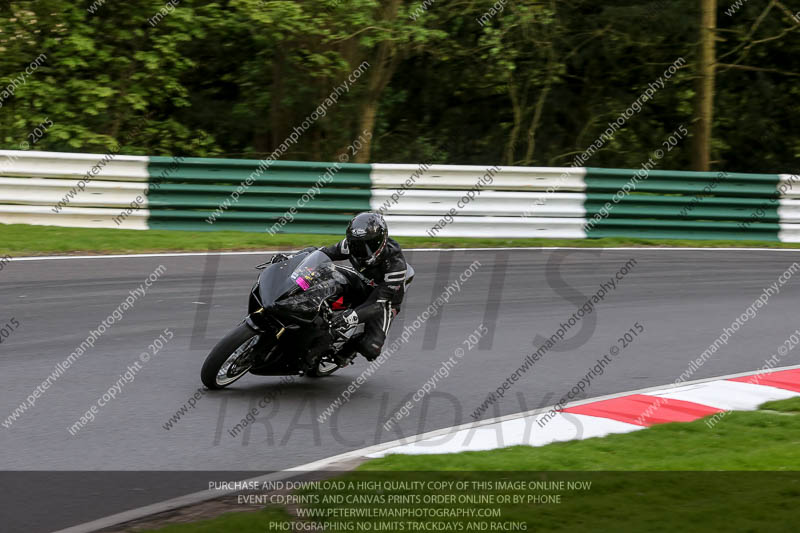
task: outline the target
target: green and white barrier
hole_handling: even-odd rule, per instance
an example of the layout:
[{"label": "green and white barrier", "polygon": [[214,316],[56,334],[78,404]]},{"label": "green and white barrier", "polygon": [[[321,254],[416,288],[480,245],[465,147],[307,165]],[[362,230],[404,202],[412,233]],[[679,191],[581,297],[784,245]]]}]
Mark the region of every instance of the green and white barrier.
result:
[{"label": "green and white barrier", "polygon": [[321,163],[219,159],[150,157],[10,151],[0,151],[0,223],[139,229],[230,230],[260,232],[341,234],[351,214],[370,209],[384,213],[394,235],[415,236],[591,238],[613,236],[652,238],[743,239],[800,242],[800,177],[793,175],[579,168]]},{"label": "green and white barrier", "polygon": [[0,151],[0,222],[8,224],[15,223],[72,227],[82,227],[140,229],[148,229],[148,214],[146,209],[135,213],[119,224],[112,219],[148,190],[150,179],[148,168],[149,158],[137,156],[121,156],[111,157],[98,154],[80,154],[22,151]]}]

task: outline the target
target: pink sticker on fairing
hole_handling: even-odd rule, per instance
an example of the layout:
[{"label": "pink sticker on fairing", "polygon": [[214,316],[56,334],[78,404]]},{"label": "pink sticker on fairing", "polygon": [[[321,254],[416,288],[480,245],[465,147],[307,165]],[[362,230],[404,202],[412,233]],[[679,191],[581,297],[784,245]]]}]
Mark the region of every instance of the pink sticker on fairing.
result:
[{"label": "pink sticker on fairing", "polygon": [[297,283],[304,291],[309,289],[310,285],[304,278],[300,277],[299,276],[296,280]]}]

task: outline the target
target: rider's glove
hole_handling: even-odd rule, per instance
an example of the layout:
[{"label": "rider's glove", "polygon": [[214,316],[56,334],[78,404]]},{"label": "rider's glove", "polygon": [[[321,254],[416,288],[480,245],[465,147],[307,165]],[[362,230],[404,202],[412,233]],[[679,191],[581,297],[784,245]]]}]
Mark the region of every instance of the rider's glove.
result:
[{"label": "rider's glove", "polygon": [[335,314],[331,321],[331,328],[336,331],[342,332],[359,323],[359,319],[357,313],[353,310],[347,310]]}]

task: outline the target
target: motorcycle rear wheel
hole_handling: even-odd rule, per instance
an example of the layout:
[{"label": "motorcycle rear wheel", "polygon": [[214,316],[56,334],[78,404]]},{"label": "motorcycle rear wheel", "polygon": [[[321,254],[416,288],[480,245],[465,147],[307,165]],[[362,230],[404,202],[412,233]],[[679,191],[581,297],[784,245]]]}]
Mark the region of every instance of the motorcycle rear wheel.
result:
[{"label": "motorcycle rear wheel", "polygon": [[208,389],[221,389],[235,382],[248,372],[253,367],[254,357],[252,352],[258,342],[260,334],[243,322],[219,341],[212,349],[204,362],[201,372],[201,380]]}]

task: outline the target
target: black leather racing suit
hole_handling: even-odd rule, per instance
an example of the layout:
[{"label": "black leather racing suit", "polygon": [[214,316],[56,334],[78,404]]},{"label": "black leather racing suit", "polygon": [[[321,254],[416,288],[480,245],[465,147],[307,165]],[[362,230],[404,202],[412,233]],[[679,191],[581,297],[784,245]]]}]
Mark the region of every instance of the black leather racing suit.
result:
[{"label": "black leather racing suit", "polygon": [[384,248],[374,265],[362,266],[350,256],[346,238],[332,246],[319,248],[334,261],[349,259],[353,267],[365,277],[374,283],[374,287],[362,303],[353,302],[360,322],[365,324],[365,333],[357,342],[354,349],[370,360],[378,357],[393,319],[398,312],[404,296],[407,265],[401,247],[395,240],[388,238]]}]

